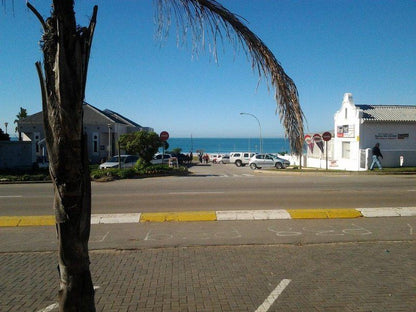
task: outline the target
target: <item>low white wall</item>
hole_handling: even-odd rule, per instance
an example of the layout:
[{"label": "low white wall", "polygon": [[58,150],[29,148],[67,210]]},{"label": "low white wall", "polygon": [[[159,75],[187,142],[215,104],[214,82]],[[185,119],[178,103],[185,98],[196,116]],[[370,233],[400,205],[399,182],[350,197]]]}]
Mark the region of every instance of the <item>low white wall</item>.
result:
[{"label": "low white wall", "polygon": [[[328,169],[355,171],[363,171],[368,170],[372,162],[372,153],[370,148],[366,149],[360,150],[357,159],[346,159],[328,160]],[[380,158],[381,165],[384,167],[389,167],[393,168],[398,167],[411,167],[416,166],[416,150],[412,150],[382,150],[383,158]],[[326,169],[326,161],[324,157],[322,158],[308,157],[304,154],[302,157],[302,167]],[[293,155],[286,155],[281,158],[288,159],[293,166],[299,166],[299,156]]]}]

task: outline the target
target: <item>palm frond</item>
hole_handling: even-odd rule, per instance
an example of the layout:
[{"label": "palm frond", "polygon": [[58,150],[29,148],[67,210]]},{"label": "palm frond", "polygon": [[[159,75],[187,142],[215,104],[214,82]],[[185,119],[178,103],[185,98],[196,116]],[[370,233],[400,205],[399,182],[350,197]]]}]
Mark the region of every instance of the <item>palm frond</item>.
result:
[{"label": "palm frond", "polygon": [[158,34],[163,37],[168,35],[169,30],[174,18],[177,28],[181,30],[176,39],[185,41],[188,36],[192,37],[193,52],[197,54],[201,46],[204,50],[207,41],[209,41],[209,48],[217,60],[217,42],[226,39],[231,42],[235,50],[241,47],[250,58],[253,71],[257,72],[260,77],[265,77],[275,89],[275,97],[280,120],[284,127],[286,135],[290,142],[291,150],[297,153],[301,153],[303,145],[303,125],[304,115],[300,106],[297,88],[293,81],[286,73],[271,51],[258,36],[253,33],[241,20],[241,19],[214,0],[156,0],[158,5]]}]

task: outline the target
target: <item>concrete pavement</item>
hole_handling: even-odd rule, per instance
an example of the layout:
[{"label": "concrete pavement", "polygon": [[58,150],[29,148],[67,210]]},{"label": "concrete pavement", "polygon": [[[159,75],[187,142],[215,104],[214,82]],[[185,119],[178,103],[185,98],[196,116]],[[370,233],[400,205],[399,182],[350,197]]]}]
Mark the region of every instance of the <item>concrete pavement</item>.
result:
[{"label": "concrete pavement", "polygon": [[[205,311],[209,312],[228,311],[270,312],[275,311],[323,311],[328,312],[371,311],[375,312],[394,311],[415,311],[416,303],[415,291],[416,287],[415,270],[416,262],[414,241],[390,242],[376,242],[329,244],[315,244],[303,246],[287,245],[226,246],[220,247],[186,247],[131,250],[103,250],[90,252],[92,276],[96,290],[96,301],[97,311],[151,311],[188,312]],[[26,253],[0,253],[0,267],[1,285],[0,310],[6,312],[19,311],[33,311],[38,312],[57,311],[58,275],[56,269],[56,252],[30,252]]]}]

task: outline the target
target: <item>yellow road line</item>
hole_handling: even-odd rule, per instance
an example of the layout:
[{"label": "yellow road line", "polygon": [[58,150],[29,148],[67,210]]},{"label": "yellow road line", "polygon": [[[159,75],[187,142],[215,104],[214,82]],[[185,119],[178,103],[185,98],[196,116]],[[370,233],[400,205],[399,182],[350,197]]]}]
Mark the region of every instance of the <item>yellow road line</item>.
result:
[{"label": "yellow road line", "polygon": [[216,221],[216,211],[190,211],[188,212],[172,212],[150,213],[142,213],[141,215],[140,222],[149,222],[184,221]]},{"label": "yellow road line", "polygon": [[4,216],[0,217],[0,227],[7,227],[28,226],[46,226],[55,225],[55,217],[51,215],[46,215],[42,216]]},{"label": "yellow road line", "polygon": [[287,209],[287,211],[290,215],[292,219],[322,219],[343,218],[355,218],[362,217],[361,212],[355,209]]}]

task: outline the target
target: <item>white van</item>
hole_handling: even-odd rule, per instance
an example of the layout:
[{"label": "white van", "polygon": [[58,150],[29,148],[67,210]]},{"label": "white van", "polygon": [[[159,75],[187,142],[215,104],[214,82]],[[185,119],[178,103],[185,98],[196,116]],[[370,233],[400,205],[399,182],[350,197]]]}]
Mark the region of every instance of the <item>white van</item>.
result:
[{"label": "white van", "polygon": [[233,163],[238,167],[244,166],[248,164],[251,157],[252,157],[257,153],[251,152],[233,152],[231,153],[230,154],[230,163]]}]

